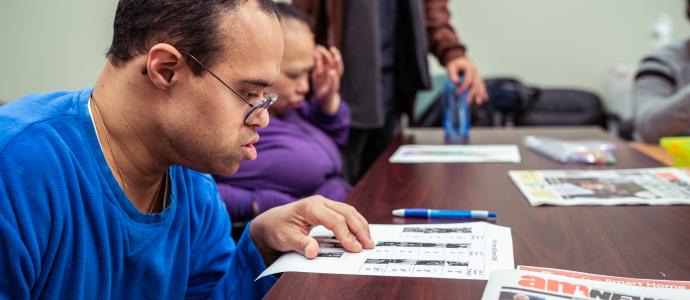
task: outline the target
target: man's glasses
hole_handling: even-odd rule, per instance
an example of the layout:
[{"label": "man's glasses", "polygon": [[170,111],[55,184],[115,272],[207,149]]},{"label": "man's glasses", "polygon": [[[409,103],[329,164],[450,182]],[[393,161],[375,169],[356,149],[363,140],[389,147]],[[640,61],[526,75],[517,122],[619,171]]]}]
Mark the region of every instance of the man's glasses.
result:
[{"label": "man's glasses", "polygon": [[258,97],[250,101],[239,93],[234,89],[227,84],[208,68],[196,58],[192,55],[183,51],[179,52],[189,57],[197,63],[214,77],[221,83],[230,90],[247,104],[251,108],[245,112],[244,119],[244,124],[248,125],[247,121],[249,117],[256,113],[257,114],[266,109],[270,106],[277,101],[278,97],[276,94],[267,94],[263,97]]}]

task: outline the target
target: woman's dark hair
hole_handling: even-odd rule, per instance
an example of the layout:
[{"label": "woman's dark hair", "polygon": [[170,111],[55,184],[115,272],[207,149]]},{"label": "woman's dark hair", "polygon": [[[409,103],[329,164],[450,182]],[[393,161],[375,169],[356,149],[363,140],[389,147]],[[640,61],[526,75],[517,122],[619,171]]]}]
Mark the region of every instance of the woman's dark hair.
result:
[{"label": "woman's dark hair", "polygon": [[278,16],[281,20],[285,20],[290,19],[298,21],[306,25],[311,29],[313,25],[311,17],[290,4],[282,2],[278,2],[280,3],[276,3],[276,8]]},{"label": "woman's dark hair", "polygon": [[[151,46],[161,42],[170,44],[179,49],[192,54],[206,65],[210,67],[216,63],[219,57],[222,43],[222,38],[219,24],[221,14],[236,11],[239,4],[249,1],[258,1],[262,10],[273,15],[277,15],[275,5],[271,0],[119,0],[114,21],[112,43],[107,53],[107,57],[114,66],[119,67],[124,65],[134,57],[147,52]],[[203,70],[199,65],[190,63],[190,68],[195,75],[200,74]]]}]

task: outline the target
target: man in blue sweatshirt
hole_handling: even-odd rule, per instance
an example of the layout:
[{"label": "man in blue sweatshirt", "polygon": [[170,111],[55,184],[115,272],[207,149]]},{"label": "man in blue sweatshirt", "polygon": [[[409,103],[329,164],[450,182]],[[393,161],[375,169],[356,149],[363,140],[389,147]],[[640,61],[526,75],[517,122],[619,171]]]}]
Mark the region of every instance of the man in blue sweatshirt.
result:
[{"label": "man in blue sweatshirt", "polygon": [[232,298],[261,298],[275,279],[253,280],[281,252],[296,251],[311,259],[317,255],[318,243],[307,235],[312,227],[321,223],[332,230],[346,249],[354,252],[373,247],[366,220],[353,207],[315,196],[264,212],[249,225],[237,245],[231,240],[229,219],[213,180],[206,173],[230,175],[237,171],[241,159],[256,159],[257,128],[267,126],[269,117],[266,109],[276,98],[263,92],[278,76],[284,40],[271,0],[184,0],[170,1],[120,0],[116,13],[113,38],[107,61],[93,89],[28,96],[0,108],[0,294],[0,299],[52,298],[71,299],[113,298],[118,299]]}]

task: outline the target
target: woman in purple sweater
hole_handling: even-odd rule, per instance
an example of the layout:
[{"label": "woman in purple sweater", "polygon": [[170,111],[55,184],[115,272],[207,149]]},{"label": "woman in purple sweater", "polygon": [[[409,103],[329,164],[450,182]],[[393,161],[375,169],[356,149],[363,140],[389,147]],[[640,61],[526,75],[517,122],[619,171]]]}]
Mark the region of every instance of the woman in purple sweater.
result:
[{"label": "woman in purple sweater", "polygon": [[[268,127],[257,129],[261,140],[255,145],[259,158],[251,161],[242,161],[239,171],[231,177],[215,176],[218,188],[233,220],[251,218],[268,209],[312,195],[320,195],[333,200],[343,201],[351,190],[351,186],[341,176],[342,167],[339,148],[346,144],[350,121],[350,112],[346,103],[341,100],[339,93],[340,80],[343,70],[342,60],[339,51],[334,48],[328,49],[314,44],[314,37],[309,25],[308,17],[288,4],[279,3],[278,7],[284,36],[285,46],[280,75],[272,88],[280,99],[270,107],[271,120]],[[305,97],[310,88],[310,78],[314,88],[311,100],[305,101]]]}]

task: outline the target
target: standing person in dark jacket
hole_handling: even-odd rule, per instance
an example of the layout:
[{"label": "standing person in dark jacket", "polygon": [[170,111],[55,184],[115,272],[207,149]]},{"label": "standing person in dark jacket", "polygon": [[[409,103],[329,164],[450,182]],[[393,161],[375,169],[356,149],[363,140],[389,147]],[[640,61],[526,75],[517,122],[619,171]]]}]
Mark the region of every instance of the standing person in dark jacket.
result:
[{"label": "standing person in dark jacket", "polygon": [[[315,21],[315,31],[317,42],[342,48],[344,63],[348,71],[343,76],[341,94],[350,106],[352,114],[350,137],[345,154],[348,174],[352,182],[358,180],[387,146],[398,129],[399,115],[404,112],[411,116],[416,92],[431,87],[426,55],[431,51],[445,67],[449,76],[458,86],[458,92],[468,91],[470,102],[479,103],[487,99],[485,86],[476,68],[465,55],[466,47],[460,43],[449,23],[450,14],[447,8],[448,0],[406,0],[402,1],[386,0],[293,0],[294,5],[312,15]],[[459,74],[464,74],[466,80],[460,84]]]}]

